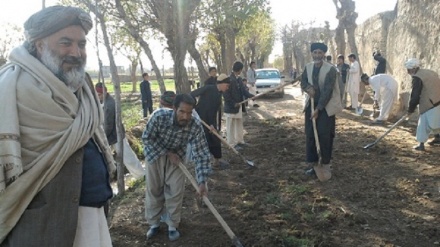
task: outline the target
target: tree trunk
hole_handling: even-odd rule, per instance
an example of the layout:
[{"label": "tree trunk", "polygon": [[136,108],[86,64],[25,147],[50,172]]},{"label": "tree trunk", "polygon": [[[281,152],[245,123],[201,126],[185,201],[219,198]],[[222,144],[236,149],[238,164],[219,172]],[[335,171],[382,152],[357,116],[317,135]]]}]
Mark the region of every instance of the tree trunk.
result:
[{"label": "tree trunk", "polygon": [[87,2],[90,10],[96,15],[99,20],[103,35],[104,41],[108,55],[109,59],[113,85],[114,85],[115,101],[116,120],[117,140],[117,147],[118,151],[115,159],[117,167],[117,184],[119,195],[124,195],[125,189],[124,170],[125,172],[123,161],[123,128],[121,114],[121,92],[119,76],[117,70],[117,69],[108,35],[104,16],[99,12],[99,7],[94,5],[90,2]]},{"label": "tree trunk", "polygon": [[138,59],[131,61],[130,74],[131,79],[132,83],[132,93],[135,93],[137,90],[137,79],[136,72],[138,64]]},{"label": "tree trunk", "polygon": [[165,83],[159,68],[156,63],[152,54],[152,52],[148,44],[139,34],[135,27],[127,16],[125,11],[122,5],[120,0],[115,0],[115,4],[121,19],[123,19],[131,35],[141,46],[144,50],[145,53],[150,61],[156,76],[156,78],[158,82],[161,94],[163,94],[166,90]]},{"label": "tree trunk", "polygon": [[200,53],[199,52],[196,48],[195,45],[195,40],[190,40],[192,41],[188,42],[188,51],[193,59],[196,63],[198,69],[198,73],[200,82],[200,85],[203,86],[202,84],[207,80],[209,76],[203,64]]},{"label": "tree trunk", "polygon": [[[174,69],[173,67],[176,94],[184,93],[188,93],[192,90],[188,81],[188,77],[186,69],[185,64],[184,65],[187,50],[182,47],[185,42],[181,39],[175,36],[173,37],[167,37],[168,41],[168,47],[172,55],[174,63]],[[179,49],[174,45],[173,41],[181,43]]]},{"label": "tree trunk", "polygon": [[224,34],[223,34],[218,41],[220,42],[221,54],[220,53],[221,63],[221,68],[222,69],[218,68],[220,72],[224,73],[228,75],[231,71],[232,67],[228,67],[227,65],[227,61],[226,44],[226,38]]},{"label": "tree trunk", "polygon": [[141,59],[139,57],[139,63],[141,71],[141,75],[142,74],[144,73],[144,69],[143,64]]},{"label": "tree trunk", "polygon": [[226,63],[226,67],[230,69],[232,72],[232,67],[234,62],[236,61],[235,50],[235,39],[236,35],[234,31],[229,29],[228,28],[226,39]]}]

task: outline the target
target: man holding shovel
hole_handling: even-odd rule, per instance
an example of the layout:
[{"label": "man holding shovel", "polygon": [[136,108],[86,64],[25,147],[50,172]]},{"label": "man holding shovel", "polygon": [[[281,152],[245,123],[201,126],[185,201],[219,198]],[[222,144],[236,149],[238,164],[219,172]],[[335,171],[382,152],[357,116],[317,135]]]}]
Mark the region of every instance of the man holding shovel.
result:
[{"label": "man holding shovel", "polygon": [[[306,103],[305,112],[306,151],[306,160],[311,168],[306,171],[307,176],[316,174],[321,181],[319,172],[323,170],[331,176],[329,163],[331,158],[333,145],[333,140],[335,136],[335,114],[342,111],[342,107],[338,83],[336,83],[336,76],[337,72],[334,66],[324,62],[325,53],[327,52],[327,46],[322,43],[311,43],[311,50],[313,61],[305,66],[301,81],[301,87],[308,95]],[[319,141],[314,139],[314,121],[316,121],[316,130]],[[317,149],[316,140],[321,148],[321,154],[318,153]],[[322,164],[317,164],[319,160]],[[313,100],[308,99],[313,97]]]},{"label": "man holding shovel", "polygon": [[388,118],[390,112],[392,108],[393,104],[397,98],[398,90],[398,83],[394,78],[387,74],[380,74],[369,77],[365,72],[361,77],[361,80],[366,86],[370,85],[374,92],[374,107],[378,107],[380,102],[380,110],[381,108],[380,114],[378,118],[374,120],[372,124],[383,124]]},{"label": "man holding shovel", "polygon": [[215,167],[226,166],[227,164],[226,162],[220,160],[222,156],[221,143],[220,139],[212,133],[213,131],[218,132],[219,129],[220,131],[221,115],[222,93],[229,89],[230,78],[225,74],[221,74],[216,78],[217,82],[217,85],[209,84],[204,86],[191,92],[191,96],[195,97],[199,97],[198,102],[195,109],[202,120],[212,128],[209,129],[204,126],[205,135],[208,143],[209,149],[214,158],[214,162],[213,163]]}]

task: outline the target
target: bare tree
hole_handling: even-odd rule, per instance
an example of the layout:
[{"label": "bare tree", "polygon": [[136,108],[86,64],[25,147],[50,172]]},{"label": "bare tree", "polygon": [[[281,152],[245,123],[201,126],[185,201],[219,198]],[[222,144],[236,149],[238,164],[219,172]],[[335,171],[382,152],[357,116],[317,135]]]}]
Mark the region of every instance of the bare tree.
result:
[{"label": "bare tree", "polygon": [[358,52],[355,39],[355,31],[357,26],[356,21],[358,15],[355,11],[355,2],[352,0],[333,0],[337,11],[337,15],[336,17],[339,21],[336,30],[335,39],[337,46],[337,54],[345,54],[346,47],[344,30],[347,35],[347,39],[350,47],[351,53],[354,53],[358,58]]},{"label": "bare tree", "polygon": [[[151,63],[154,72],[155,72],[158,83],[159,84],[160,92],[163,93],[166,91],[164,80],[160,71],[160,69],[157,65],[155,60],[152,54],[152,50],[144,38],[140,35],[139,31],[142,24],[137,19],[133,18],[133,14],[129,11],[130,15],[128,15],[126,10],[122,5],[120,0],[115,0],[116,9],[117,9],[119,16],[125,24],[127,29],[130,34],[140,45],[149,59]],[[130,10],[129,5],[125,7]]]}]

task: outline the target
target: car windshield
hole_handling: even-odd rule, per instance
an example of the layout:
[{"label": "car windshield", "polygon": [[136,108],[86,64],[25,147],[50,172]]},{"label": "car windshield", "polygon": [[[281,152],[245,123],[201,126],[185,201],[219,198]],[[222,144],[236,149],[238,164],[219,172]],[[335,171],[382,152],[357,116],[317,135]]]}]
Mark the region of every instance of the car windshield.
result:
[{"label": "car windshield", "polygon": [[256,75],[257,73],[256,79],[267,79],[280,78],[280,76],[279,71],[273,70],[265,70],[261,71],[256,71]]}]

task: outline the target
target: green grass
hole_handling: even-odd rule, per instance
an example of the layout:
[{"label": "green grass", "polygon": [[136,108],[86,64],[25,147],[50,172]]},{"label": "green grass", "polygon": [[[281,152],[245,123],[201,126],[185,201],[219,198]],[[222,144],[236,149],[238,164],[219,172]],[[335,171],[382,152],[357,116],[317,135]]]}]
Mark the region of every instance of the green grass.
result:
[{"label": "green grass", "polygon": [[293,247],[305,247],[314,246],[313,242],[307,239],[300,239],[294,236],[285,236],[287,237],[283,238],[283,242],[284,246]]},{"label": "green grass", "polygon": [[[132,82],[121,82],[120,84],[122,93],[128,93],[132,92]],[[171,79],[167,79],[164,81],[165,83],[166,90],[171,91],[175,91],[175,87],[174,80]],[[156,79],[149,82],[151,82],[151,88],[152,92],[157,92],[159,95],[159,85]],[[105,80],[105,84],[109,93],[113,93],[114,91],[114,86],[110,80]],[[136,86],[137,88],[137,92],[140,92],[139,86],[141,82],[137,82]],[[98,80],[96,80],[92,83],[96,84]]]}]

